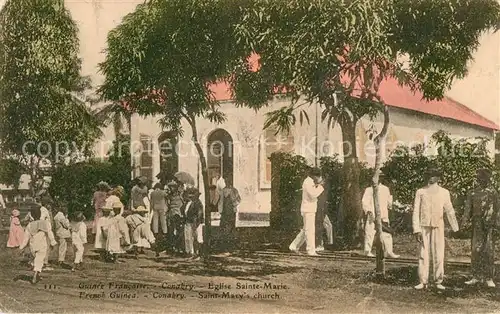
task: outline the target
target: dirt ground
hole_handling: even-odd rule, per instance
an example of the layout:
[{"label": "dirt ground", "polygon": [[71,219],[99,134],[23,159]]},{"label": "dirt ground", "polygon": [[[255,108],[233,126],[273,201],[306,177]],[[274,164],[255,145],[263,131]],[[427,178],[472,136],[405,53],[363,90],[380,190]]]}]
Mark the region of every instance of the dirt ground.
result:
[{"label": "dirt ground", "polygon": [[[291,255],[283,257],[258,257],[254,255],[222,257],[215,257],[208,265],[202,262],[170,257],[156,258],[150,253],[137,259],[126,258],[119,264],[102,263],[89,248],[84,259],[84,269],[74,273],[67,269],[59,268],[44,273],[41,281],[36,286],[29,283],[31,273],[17,251],[4,248],[0,252],[0,312],[184,312],[221,313],[335,313],[394,312],[398,313],[447,312],[491,312],[500,311],[500,290],[474,289],[464,287],[463,282],[468,274],[466,269],[447,269],[448,276],[446,282],[449,289],[442,293],[430,290],[425,292],[412,290],[416,280],[416,267],[388,265],[388,279],[384,282],[376,282],[372,275],[374,262],[345,262],[333,260],[317,259]],[[66,260],[71,261],[73,254],[71,249]],[[0,243],[5,243],[6,239],[2,234]]]}]

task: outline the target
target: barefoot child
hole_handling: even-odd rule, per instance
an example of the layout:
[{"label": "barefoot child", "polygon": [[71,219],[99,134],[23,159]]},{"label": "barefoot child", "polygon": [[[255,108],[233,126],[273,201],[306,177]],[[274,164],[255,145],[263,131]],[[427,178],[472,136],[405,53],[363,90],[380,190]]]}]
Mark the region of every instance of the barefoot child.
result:
[{"label": "barefoot child", "polygon": [[7,247],[12,248],[16,248],[20,246],[23,241],[24,234],[24,230],[19,219],[20,214],[19,210],[15,209],[12,212],[10,219],[10,224],[9,235],[7,243]]},{"label": "barefoot child", "polygon": [[84,221],[85,218],[82,212],[75,212],[71,224],[71,230],[72,242],[75,249],[75,258],[73,267],[71,271],[75,271],[81,269],[81,265],[83,258],[84,250],[84,246],[87,242],[87,227]]},{"label": "barefoot child", "polygon": [[110,212],[111,214],[112,209],[106,206],[101,208],[102,213],[102,217],[99,218],[96,225],[96,232],[95,243],[94,247],[100,254],[102,260],[107,260],[108,257],[106,251],[107,240],[108,228],[111,221]]},{"label": "barefoot child", "polygon": [[32,282],[34,285],[39,279],[39,275],[44,265],[44,260],[48,251],[47,239],[49,239],[51,246],[55,246],[57,243],[54,238],[53,234],[50,229],[50,223],[46,220],[40,220],[41,215],[41,211],[39,207],[35,207],[29,212],[33,220],[26,226],[25,233],[21,246],[19,248],[21,252],[29,243],[31,253],[34,257],[34,272]]},{"label": "barefoot child", "polygon": [[106,244],[106,249],[110,257],[112,262],[117,262],[118,255],[126,252],[124,246],[129,247],[130,245],[130,239],[129,230],[126,222],[124,218],[121,213],[124,207],[122,203],[118,201],[113,204],[113,208],[114,216],[110,220],[108,231],[107,243]]}]

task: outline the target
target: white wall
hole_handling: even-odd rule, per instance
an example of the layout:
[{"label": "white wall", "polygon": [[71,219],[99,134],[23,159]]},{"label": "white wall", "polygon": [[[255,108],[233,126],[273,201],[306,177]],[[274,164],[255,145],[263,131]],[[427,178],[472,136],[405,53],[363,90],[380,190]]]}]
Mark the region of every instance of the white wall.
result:
[{"label": "white wall", "polygon": [[[449,133],[451,137],[456,139],[465,138],[469,138],[484,137],[490,139],[488,149],[492,158],[494,155],[494,150],[493,131],[456,121],[450,120],[396,108],[391,108],[390,116],[391,122],[386,144],[388,149],[394,148],[399,144],[410,146],[423,142],[430,143],[432,135],[439,130],[443,130]],[[369,142],[365,144],[365,156],[360,156],[360,159],[367,162],[370,166],[374,166],[375,159],[375,155],[373,143]],[[376,130],[381,130],[383,121],[383,118],[380,114],[373,122],[368,119],[361,120],[361,125],[367,130],[371,124],[375,126]],[[383,160],[388,156],[386,155]]]}]

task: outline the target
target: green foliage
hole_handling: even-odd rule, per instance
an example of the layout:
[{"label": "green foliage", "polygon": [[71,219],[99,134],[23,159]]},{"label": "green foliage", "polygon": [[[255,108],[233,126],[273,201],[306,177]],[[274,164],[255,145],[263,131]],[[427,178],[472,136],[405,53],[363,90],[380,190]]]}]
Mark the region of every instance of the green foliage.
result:
[{"label": "green foliage", "polygon": [[293,231],[300,228],[302,222],[300,216],[301,190],[303,181],[307,175],[307,171],[309,167],[305,158],[301,156],[280,152],[272,154],[270,159],[272,163],[272,179],[271,186],[272,208],[270,216],[270,221],[271,227],[275,230],[288,230]]},{"label": "green foliage", "polygon": [[[126,141],[120,140],[114,142],[114,147],[110,152],[108,161],[93,160],[62,166],[56,169],[52,176],[52,180],[49,188],[49,192],[56,200],[61,201],[67,204],[70,212],[79,211],[84,211],[87,217],[92,217],[94,214],[94,209],[91,205],[93,194],[96,190],[96,185],[101,181],[106,181],[112,186],[120,185],[124,187],[125,191],[129,191],[131,187],[131,180],[130,176],[131,172],[130,153],[130,143]],[[128,201],[128,195],[125,195],[122,201],[126,204]]]},{"label": "green foliage", "polygon": [[[396,224],[402,224],[394,227],[401,231],[411,231],[411,219],[408,219],[412,209],[416,190],[425,185],[423,172],[431,166],[437,166],[442,171],[443,175],[441,184],[451,192],[458,218],[463,213],[466,194],[468,190],[472,188],[475,182],[476,170],[484,167],[493,169],[493,161],[488,155],[486,148],[487,141],[483,139],[463,139],[457,140],[451,139],[443,130],[434,134],[428,146],[420,145],[411,148],[400,146],[393,151],[381,170],[386,176],[385,184],[389,187],[393,195],[395,205],[391,220]],[[300,225],[300,218],[301,184],[305,177],[308,166],[306,161],[303,157],[284,153],[276,153],[272,155],[273,169],[273,180],[279,184],[272,186],[272,211],[271,216],[277,221],[283,220],[282,224],[292,223],[292,226]],[[344,185],[342,183],[342,164],[337,156],[321,158],[320,166],[326,181],[327,205],[328,212],[333,218],[337,215]],[[361,173],[360,178],[361,192],[372,183],[373,168],[368,168],[366,164],[360,164]],[[494,182],[497,188],[500,183],[500,171],[496,171]],[[433,155],[433,147],[437,150],[437,154]]]},{"label": "green foliage", "polygon": [[425,151],[422,146],[417,146],[410,148],[403,146],[399,146],[392,152],[390,157],[385,163],[381,170],[385,174],[388,181],[395,200],[396,200],[403,204],[412,205],[414,200],[416,190],[424,186],[425,184],[422,172],[432,164],[428,157],[424,155]]},{"label": "green foliage", "polygon": [[[245,64],[239,67],[231,80],[237,104],[257,109],[264,107],[277,91],[283,91],[292,98],[292,105],[273,112],[268,116],[268,122],[276,124],[282,130],[288,130],[297,120],[285,117],[304,112],[302,106],[295,103],[301,96],[307,105],[318,101],[323,107],[322,119],[332,126],[338,121],[351,120],[356,121],[364,115],[374,116],[380,109],[379,84],[386,76],[396,77],[400,84],[421,90],[427,99],[441,98],[455,77],[462,77],[466,73],[467,65],[478,45],[481,33],[499,24],[500,6],[496,0],[473,1],[469,0],[420,0],[416,1],[396,0],[327,1],[287,0],[255,0],[243,8],[243,18],[237,25],[238,40],[245,43],[260,56],[260,68],[256,72]],[[409,56],[409,72],[399,58],[403,55]]]},{"label": "green foliage", "polygon": [[6,158],[1,160],[0,161],[0,183],[9,186],[13,186],[14,188],[18,188],[20,181],[21,175],[26,172],[25,166],[18,160],[10,158]]},{"label": "green foliage", "polygon": [[[57,152],[64,155],[75,152],[75,147],[88,154],[95,138],[100,134],[99,125],[85,104],[82,94],[90,85],[88,80],[80,75],[81,61],[78,57],[79,47],[77,26],[64,6],[63,1],[53,0],[27,1],[23,0],[8,0],[0,12],[0,114],[2,121],[0,132],[3,151],[19,155],[25,154],[45,157],[52,162],[56,162],[56,145],[61,141],[70,145],[60,145]],[[51,144],[51,148],[40,152],[36,148],[39,143],[45,141]],[[35,145],[23,145],[30,142]]]},{"label": "green foliage", "polygon": [[235,42],[234,25],[241,17],[240,9],[237,3],[227,0],[171,0],[167,1],[152,1],[139,5],[135,11],[124,18],[123,23],[109,33],[106,60],[99,66],[105,77],[105,82],[98,91],[105,100],[125,101],[130,108],[142,115],[160,115],[163,126],[173,131],[182,132],[180,121],[185,117],[191,125],[197,117],[207,118],[213,122],[220,123],[226,118],[219,110],[219,103],[213,96],[209,84],[226,78],[232,74],[231,70],[238,59],[246,56],[250,53]]},{"label": "green foliage", "polygon": [[[494,169],[494,162],[489,156],[486,148],[487,140],[483,139],[467,139],[453,140],[446,132],[440,131],[433,135],[429,147],[419,146],[411,148],[399,147],[394,151],[384,165],[382,170],[386,175],[391,184],[392,191],[394,198],[404,205],[412,206],[416,190],[424,186],[423,172],[431,165],[436,166],[442,171],[443,176],[441,182],[444,187],[450,190],[458,217],[463,213],[465,199],[467,191],[475,185],[476,169],[485,168]],[[438,152],[433,152],[433,147]]]},{"label": "green foliage", "polygon": [[[287,153],[279,152],[271,154],[272,170],[272,201],[271,221],[273,228],[293,230],[301,226],[300,210],[300,206],[302,195],[302,185],[303,181],[307,176],[307,171],[310,167],[304,157]],[[340,202],[344,185],[342,183],[342,162],[340,162],[338,156],[330,157],[322,157],[320,161],[320,167],[326,182],[325,186],[327,195],[326,202],[327,213],[332,217],[337,217]],[[362,163],[360,165],[361,175],[361,187],[366,187],[371,183],[372,170]]]}]

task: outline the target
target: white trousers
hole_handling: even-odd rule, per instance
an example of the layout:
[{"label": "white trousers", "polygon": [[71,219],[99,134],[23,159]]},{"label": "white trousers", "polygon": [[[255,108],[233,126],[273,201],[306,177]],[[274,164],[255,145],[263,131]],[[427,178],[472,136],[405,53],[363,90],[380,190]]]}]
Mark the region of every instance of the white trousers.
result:
[{"label": "white trousers", "polygon": [[67,249],[67,239],[65,238],[59,238],[58,255],[58,261],[60,262],[64,262],[65,260]]},{"label": "white trousers", "polygon": [[155,210],[153,211],[152,224],[152,229],[155,234],[159,233],[159,226],[161,226],[161,231],[162,229],[163,234],[167,234],[167,222],[166,211],[165,209],[161,209],[159,210]]},{"label": "white trousers", "polygon": [[193,224],[187,222],[184,226],[184,231],[185,249],[187,254],[194,254],[194,252],[195,230],[193,230]]},{"label": "white trousers", "polygon": [[329,215],[325,215],[325,218],[323,222],[323,226],[326,232],[328,243],[328,244],[332,245],[333,243],[333,226],[328,216]]},{"label": "white trousers", "polygon": [[74,243],[75,251],[75,258],[74,263],[77,264],[82,262],[83,258],[84,251],[84,247],[82,243]]},{"label": "white trousers", "polygon": [[41,272],[43,268],[44,264],[44,260],[45,258],[48,254],[48,247],[38,248],[40,249],[35,249],[32,247],[30,247],[31,251],[31,253],[34,257],[33,263],[34,265],[34,269],[32,269],[36,272]]},{"label": "white trousers", "polygon": [[418,271],[420,283],[427,284],[429,280],[429,276],[430,260],[432,259],[433,272],[434,278],[436,284],[441,284],[444,277],[444,254],[445,250],[444,227],[421,227],[422,238],[422,242],[420,245],[420,250]]},{"label": "white trousers", "polygon": [[[373,244],[376,233],[375,224],[374,222],[368,222],[367,220],[365,227],[364,252],[368,253],[372,251]],[[382,236],[382,243],[384,250],[385,254],[389,256],[393,255],[393,239],[391,234],[383,231]]]},{"label": "white trousers", "polygon": [[315,253],[315,217],[316,213],[302,213],[303,221],[303,227],[298,234],[294,240],[290,245],[290,250],[298,250],[306,241],[306,246],[307,252],[311,254]]}]

